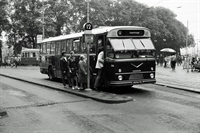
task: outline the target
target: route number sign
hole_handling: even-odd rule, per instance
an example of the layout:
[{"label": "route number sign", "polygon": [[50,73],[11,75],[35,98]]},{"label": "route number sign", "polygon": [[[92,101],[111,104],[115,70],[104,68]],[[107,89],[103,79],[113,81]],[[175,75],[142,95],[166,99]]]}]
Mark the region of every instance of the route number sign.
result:
[{"label": "route number sign", "polygon": [[83,26],[84,31],[87,30],[92,30],[93,28],[92,24],[90,23],[85,23]]}]

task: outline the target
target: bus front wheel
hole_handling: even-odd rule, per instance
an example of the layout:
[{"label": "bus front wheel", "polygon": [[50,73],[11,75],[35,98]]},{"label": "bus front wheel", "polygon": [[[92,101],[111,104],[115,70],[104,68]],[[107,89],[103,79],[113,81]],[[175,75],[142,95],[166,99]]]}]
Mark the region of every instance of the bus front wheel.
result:
[{"label": "bus front wheel", "polygon": [[53,69],[51,68],[49,68],[48,72],[49,80],[52,80],[53,81],[55,77],[54,78]]}]

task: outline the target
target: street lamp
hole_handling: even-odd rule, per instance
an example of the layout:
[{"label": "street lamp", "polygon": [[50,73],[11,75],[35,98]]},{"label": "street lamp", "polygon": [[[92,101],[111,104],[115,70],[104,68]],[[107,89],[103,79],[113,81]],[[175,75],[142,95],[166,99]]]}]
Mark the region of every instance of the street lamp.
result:
[{"label": "street lamp", "polygon": [[89,2],[92,0],[86,0],[87,4],[87,22],[89,22]]},{"label": "street lamp", "polygon": [[42,33],[42,39],[46,38],[45,37],[45,35],[44,30],[45,32],[44,27],[44,0],[42,0],[42,9],[43,9],[42,13],[43,11],[42,16],[42,30],[43,28]]},{"label": "street lamp", "polygon": [[187,22],[187,27],[186,40],[186,64],[187,72],[189,72],[189,60],[188,56],[189,58],[188,51],[188,19]]}]

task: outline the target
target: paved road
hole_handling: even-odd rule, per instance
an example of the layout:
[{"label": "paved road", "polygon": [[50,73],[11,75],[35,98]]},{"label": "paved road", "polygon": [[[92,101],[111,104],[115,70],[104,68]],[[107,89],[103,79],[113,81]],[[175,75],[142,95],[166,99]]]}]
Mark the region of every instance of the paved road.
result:
[{"label": "paved road", "polygon": [[[176,67],[176,71],[174,72],[169,68],[165,68],[158,66],[157,66],[156,70],[156,74],[157,84],[174,88],[179,89],[200,93],[200,72],[187,72],[187,70],[183,69],[181,65]],[[0,70],[0,74],[10,76],[19,79],[19,78],[30,82],[33,82],[45,85],[51,87],[60,89],[66,91],[63,87],[61,83],[53,83],[47,80],[44,83],[44,79],[47,79],[47,75],[44,75],[39,72],[39,67],[34,67],[30,66],[26,67],[20,66],[18,68],[14,68],[6,67],[8,68],[1,67]],[[84,92],[71,91],[70,89],[66,90],[69,92],[74,94],[92,98],[96,100],[107,102],[125,102],[130,101],[133,99],[129,97],[123,97],[117,96],[113,94],[98,93],[94,91],[90,91],[86,93]],[[5,115],[6,113],[0,106],[0,115]],[[43,79],[43,81],[40,80]]]},{"label": "paved road", "polygon": [[[63,91],[52,90],[48,88],[1,76],[1,86],[0,90],[1,94],[1,105],[7,110],[8,116],[3,119],[0,119],[0,133],[33,133],[37,132],[44,133],[67,133],[118,133],[167,133],[171,132],[182,133],[199,133],[200,131],[199,125],[200,117],[200,106],[198,94],[194,93],[177,90],[178,92],[182,92],[182,94],[155,89],[155,91],[150,91],[134,89],[128,95],[134,98],[134,101],[118,104],[107,104],[67,93]],[[169,88],[161,86],[151,85],[158,87],[169,90]]]}]

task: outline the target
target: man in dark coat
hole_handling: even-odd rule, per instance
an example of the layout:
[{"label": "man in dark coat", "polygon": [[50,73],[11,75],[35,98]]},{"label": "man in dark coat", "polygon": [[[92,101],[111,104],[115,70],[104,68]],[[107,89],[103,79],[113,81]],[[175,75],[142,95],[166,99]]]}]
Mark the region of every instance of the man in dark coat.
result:
[{"label": "man in dark coat", "polygon": [[[66,84],[66,80],[65,80],[67,76],[67,80],[68,78],[69,80],[68,76],[69,78],[68,65],[66,52],[62,52],[62,57],[60,59],[60,65],[61,71],[62,81],[65,88]],[[68,80],[68,83],[71,88],[71,82]]]}]

